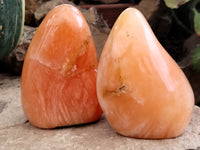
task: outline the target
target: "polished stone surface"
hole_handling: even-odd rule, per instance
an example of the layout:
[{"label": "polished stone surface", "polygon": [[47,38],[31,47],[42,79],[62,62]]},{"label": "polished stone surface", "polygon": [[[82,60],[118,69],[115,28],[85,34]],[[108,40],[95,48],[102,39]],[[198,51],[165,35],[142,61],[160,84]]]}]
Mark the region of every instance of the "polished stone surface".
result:
[{"label": "polished stone surface", "polygon": [[159,140],[146,140],[129,138],[118,135],[109,125],[107,121],[103,115],[98,122],[92,124],[77,126],[56,129],[50,130],[45,130],[39,129],[33,126],[29,123],[24,115],[21,105],[20,94],[20,77],[6,75],[4,74],[0,74],[0,150],[43,150],[68,150],[95,150],[99,149],[108,150],[112,149],[121,150],[176,150],[197,149],[199,150],[200,146],[200,107],[195,106],[193,113],[192,118],[189,125],[182,136],[173,139]]}]

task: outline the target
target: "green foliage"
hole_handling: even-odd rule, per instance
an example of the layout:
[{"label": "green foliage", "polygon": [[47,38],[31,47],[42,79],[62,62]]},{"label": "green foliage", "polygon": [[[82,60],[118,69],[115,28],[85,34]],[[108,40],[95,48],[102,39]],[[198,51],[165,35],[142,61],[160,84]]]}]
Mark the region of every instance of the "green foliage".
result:
[{"label": "green foliage", "polygon": [[200,45],[197,45],[197,46],[193,54],[192,55],[192,62],[191,62],[193,66],[194,69],[198,72],[200,72]]},{"label": "green foliage", "polygon": [[[194,21],[193,25],[194,23],[194,30],[197,35],[200,36],[200,13],[198,9],[198,5],[200,4],[200,0],[193,0],[192,2],[191,9],[193,10],[194,16],[193,21]],[[192,55],[192,60],[191,62],[194,69],[198,72],[200,72],[200,45],[197,45],[195,50],[194,51]]]},{"label": "green foliage", "polygon": [[194,15],[194,29],[196,33],[200,36],[200,13],[195,9],[193,9]]},{"label": "green foliage", "polygon": [[172,9],[177,8],[182,5],[190,1],[191,0],[164,0],[167,7],[172,8]]},{"label": "green foliage", "polygon": [[[181,28],[184,29],[185,33],[187,33],[191,35],[193,34],[197,34],[200,38],[200,0],[164,0],[167,7],[168,7],[171,9],[172,15],[174,19]],[[192,54],[192,58],[191,63],[193,67],[196,71],[200,72],[200,44],[199,42],[196,46],[196,48]],[[177,17],[175,12],[176,10],[180,10],[178,7],[182,5],[183,6],[181,10],[183,11],[184,9],[184,14],[189,14],[185,16],[185,20],[181,20]],[[186,19],[188,21],[185,21]],[[175,10],[173,9],[176,8]]]}]

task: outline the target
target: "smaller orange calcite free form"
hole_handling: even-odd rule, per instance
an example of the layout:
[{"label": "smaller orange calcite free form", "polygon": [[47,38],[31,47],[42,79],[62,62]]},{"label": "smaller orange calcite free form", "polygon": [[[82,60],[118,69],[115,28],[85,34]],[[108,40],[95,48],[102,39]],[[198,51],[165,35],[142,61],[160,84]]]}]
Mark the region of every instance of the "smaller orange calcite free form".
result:
[{"label": "smaller orange calcite free form", "polygon": [[25,60],[22,73],[21,82],[21,96],[23,109],[26,116],[31,123],[37,127],[42,128],[53,128],[57,127],[88,123],[98,120],[102,113],[102,111],[97,100],[96,87],[97,66],[98,64],[95,46],[90,30],[86,21],[80,11],[71,5],[60,5],[49,12],[37,30],[29,47]]},{"label": "smaller orange calcite free form", "polygon": [[141,13],[136,9],[132,8],[128,8],[121,14],[115,23],[107,40],[100,58],[97,76],[97,93],[99,102],[104,113],[111,126],[120,134],[129,137],[151,139],[162,139],[175,137],[182,134],[189,123],[193,109],[194,103],[194,96],[190,84],[182,71],[176,63],[165,50],[158,41],[152,31],[149,25]]}]

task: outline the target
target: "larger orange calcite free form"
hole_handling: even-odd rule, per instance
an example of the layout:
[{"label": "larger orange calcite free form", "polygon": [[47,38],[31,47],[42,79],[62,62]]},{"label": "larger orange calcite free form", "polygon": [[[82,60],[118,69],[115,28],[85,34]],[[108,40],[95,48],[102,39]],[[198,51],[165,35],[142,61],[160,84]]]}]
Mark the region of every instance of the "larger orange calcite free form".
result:
[{"label": "larger orange calcite free form", "polygon": [[25,115],[32,124],[40,128],[53,128],[61,126],[66,126],[86,123],[96,121],[101,116],[102,112],[97,99],[96,88],[97,65],[98,64],[95,46],[90,30],[86,21],[80,11],[71,5],[60,5],[49,12],[37,30],[31,43],[25,58],[21,80],[21,92],[22,104]]},{"label": "larger orange calcite free form", "polygon": [[194,97],[193,92],[189,83],[182,71],[161,45],[156,38],[147,22],[141,13],[136,9],[132,8],[128,8],[121,14],[115,23],[108,38],[100,58],[97,77],[97,93],[100,104],[104,113],[110,124],[118,133],[129,137],[151,139],[162,139],[175,137],[181,135],[184,131],[188,124],[193,110],[194,102]]}]

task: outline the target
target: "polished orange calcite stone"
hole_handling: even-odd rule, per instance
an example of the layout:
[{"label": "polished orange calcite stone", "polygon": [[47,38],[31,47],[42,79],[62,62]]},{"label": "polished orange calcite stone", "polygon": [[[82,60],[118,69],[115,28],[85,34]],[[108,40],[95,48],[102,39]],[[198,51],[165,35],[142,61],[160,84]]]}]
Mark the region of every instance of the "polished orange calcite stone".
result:
[{"label": "polished orange calcite stone", "polygon": [[26,116],[32,124],[40,128],[51,128],[86,123],[96,121],[101,116],[102,112],[97,99],[96,86],[97,64],[98,64],[95,46],[90,30],[86,21],[80,11],[71,5],[60,5],[49,12],[37,30],[31,43],[25,58],[21,80],[21,96],[23,109]]},{"label": "polished orange calcite stone", "polygon": [[193,92],[189,83],[183,72],[161,45],[156,38],[147,22],[141,13],[136,9],[132,8],[128,8],[121,14],[115,23],[108,38],[100,58],[97,77],[97,93],[100,104],[104,113],[110,124],[118,133],[128,137],[151,139],[160,139],[176,137],[182,134],[189,123],[193,109],[194,103],[194,97]]}]

